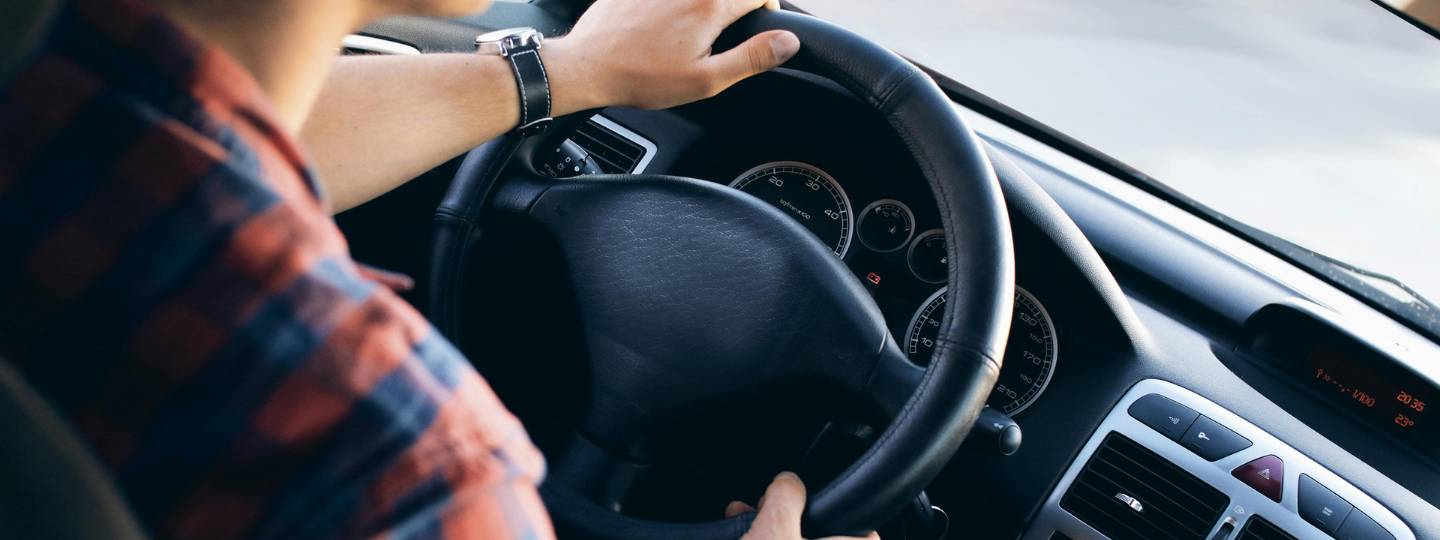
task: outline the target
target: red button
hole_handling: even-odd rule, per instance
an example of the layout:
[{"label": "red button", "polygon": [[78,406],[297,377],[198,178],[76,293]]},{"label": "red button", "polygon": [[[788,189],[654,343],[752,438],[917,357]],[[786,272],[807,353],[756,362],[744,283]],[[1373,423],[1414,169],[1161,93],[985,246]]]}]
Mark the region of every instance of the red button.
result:
[{"label": "red button", "polygon": [[1274,501],[1279,502],[1283,493],[1284,467],[1283,461],[1275,455],[1268,455],[1256,459],[1233,470],[1232,475]]}]

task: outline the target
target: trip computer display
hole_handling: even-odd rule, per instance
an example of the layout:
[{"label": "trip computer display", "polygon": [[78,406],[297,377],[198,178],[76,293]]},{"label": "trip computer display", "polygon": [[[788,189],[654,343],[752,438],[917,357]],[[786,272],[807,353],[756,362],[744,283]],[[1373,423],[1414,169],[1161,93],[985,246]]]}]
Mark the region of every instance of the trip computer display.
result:
[{"label": "trip computer display", "polygon": [[[1424,365],[1411,366],[1408,359],[1396,355],[1404,351],[1385,347],[1383,342],[1373,341],[1345,325],[1346,321],[1326,308],[1296,300],[1266,305],[1246,320],[1248,336],[1235,351],[1257,363],[1299,393],[1268,385],[1262,377],[1253,381],[1276,402],[1322,434],[1353,451],[1370,452],[1375,440],[1410,450],[1440,464],[1440,387],[1420,370]],[[1315,400],[1331,406],[1325,410],[1310,405]]]},{"label": "trip computer display", "polygon": [[1336,348],[1325,345],[1314,345],[1300,362],[1292,364],[1290,375],[1314,394],[1350,410],[1380,429],[1391,433],[1404,440],[1425,447],[1434,448],[1440,441],[1440,413],[1434,410],[1439,403],[1432,387],[1412,375],[1368,365]]}]

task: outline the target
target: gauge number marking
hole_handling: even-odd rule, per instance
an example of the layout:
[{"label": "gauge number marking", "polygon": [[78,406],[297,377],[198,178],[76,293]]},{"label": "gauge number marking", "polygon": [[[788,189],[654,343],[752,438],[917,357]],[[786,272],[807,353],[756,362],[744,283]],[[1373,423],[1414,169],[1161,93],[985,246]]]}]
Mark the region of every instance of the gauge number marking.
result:
[{"label": "gauge number marking", "polygon": [[778,161],[763,164],[748,170],[731,182],[730,186],[760,199],[795,219],[804,226],[842,258],[848,253],[854,228],[851,202],[840,184],[829,174],[815,166],[795,161]]},{"label": "gauge number marking", "polygon": [[[1043,392],[1053,376],[1058,355],[1055,327],[1047,311],[1032,294],[1017,286],[1015,290],[1015,303],[1009,338],[1001,373],[994,389],[987,400],[988,405],[1011,415],[1017,414],[1029,407]],[[942,288],[927,299],[914,315],[908,327],[905,351],[911,360],[921,365],[927,365],[933,352],[946,300],[946,288]]]}]

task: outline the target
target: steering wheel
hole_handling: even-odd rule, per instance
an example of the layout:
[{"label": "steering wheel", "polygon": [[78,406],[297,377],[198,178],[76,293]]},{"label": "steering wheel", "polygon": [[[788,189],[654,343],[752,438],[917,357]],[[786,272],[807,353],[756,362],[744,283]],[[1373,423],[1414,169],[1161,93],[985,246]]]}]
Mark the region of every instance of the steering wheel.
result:
[{"label": "steering wheel", "polygon": [[746,399],[760,389],[817,381],[834,385],[836,397],[862,395],[893,420],[868,450],[833,481],[810,495],[804,516],[807,535],[857,534],[881,526],[930,483],[962,443],[998,377],[1011,316],[1014,274],[1011,233],[998,182],[980,143],[933,81],[901,57],[842,28],[803,14],[761,11],[747,15],[726,31],[715,48],[724,49],[765,30],[782,29],[796,33],[804,45],[786,67],[825,77],[845,87],[888,121],[931,186],[947,238],[949,290],[932,360],[924,370],[910,362],[893,339],[877,306],[844,263],[802,226],[770,205],[739,191],[706,181],[656,175],[599,175],[557,180],[507,165],[519,142],[508,136],[470,152],[436,213],[429,299],[432,322],[450,337],[459,335],[466,262],[486,213],[508,213],[537,223],[553,234],[569,269],[592,373],[591,396],[576,442],[554,461],[542,493],[555,520],[596,538],[736,538],[746,530],[753,515],[701,523],[663,523],[624,516],[605,506],[625,491],[648,434],[700,407]]}]

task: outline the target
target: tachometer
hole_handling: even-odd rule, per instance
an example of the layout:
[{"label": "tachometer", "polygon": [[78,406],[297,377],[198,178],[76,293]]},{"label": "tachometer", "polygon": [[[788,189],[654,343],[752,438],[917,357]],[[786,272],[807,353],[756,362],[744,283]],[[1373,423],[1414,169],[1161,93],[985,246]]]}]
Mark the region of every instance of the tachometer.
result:
[{"label": "tachometer", "polygon": [[840,256],[844,257],[850,245],[854,219],[849,198],[836,180],[819,168],[800,162],[783,161],[763,164],[747,171],[732,182],[731,186],[761,199],[797,220]]},{"label": "tachometer", "polygon": [[[989,406],[1011,415],[1017,414],[1032,404],[1045,389],[1053,375],[1058,354],[1055,327],[1047,312],[1035,297],[1023,289],[1016,287],[1013,319],[1002,369],[997,383],[987,401]],[[911,360],[924,366],[930,361],[946,301],[946,289],[942,288],[931,296],[916,313],[909,324],[906,352]]]}]

